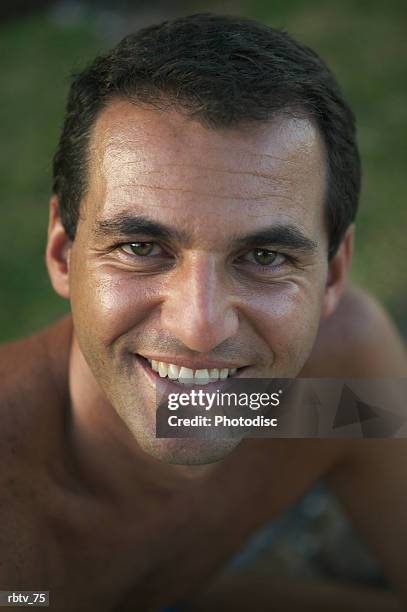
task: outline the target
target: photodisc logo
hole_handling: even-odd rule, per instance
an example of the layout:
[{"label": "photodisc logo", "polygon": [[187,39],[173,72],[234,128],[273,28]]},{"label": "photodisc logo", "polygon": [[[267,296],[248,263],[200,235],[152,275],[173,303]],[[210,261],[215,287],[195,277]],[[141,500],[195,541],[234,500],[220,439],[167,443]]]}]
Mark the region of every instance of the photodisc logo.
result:
[{"label": "photodisc logo", "polygon": [[156,436],[160,438],[182,438],[221,439],[237,437],[284,437],[288,438],[349,437],[407,437],[407,379],[399,379],[236,379],[232,378],[230,384],[220,389],[185,388],[169,382],[163,394],[163,385],[157,386]]}]

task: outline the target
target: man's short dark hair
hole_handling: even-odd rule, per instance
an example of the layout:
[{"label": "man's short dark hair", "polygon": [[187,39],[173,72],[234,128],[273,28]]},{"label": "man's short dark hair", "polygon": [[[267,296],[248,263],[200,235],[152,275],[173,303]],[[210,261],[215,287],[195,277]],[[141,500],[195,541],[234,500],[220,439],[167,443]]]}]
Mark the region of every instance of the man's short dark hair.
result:
[{"label": "man's short dark hair", "polygon": [[326,202],[326,219],[329,237],[329,257],[335,253],[348,226],[355,219],[360,188],[360,160],[357,146],[354,115],[345,100],[333,75],[314,51],[294,40],[286,33],[248,19],[210,14],[195,14],[148,27],[126,37],[112,50],[96,58],[91,65],[74,78],[69,94],[66,115],[53,167],[54,175],[53,190],[58,195],[61,220],[70,239],[74,240],[79,214],[80,202],[86,191],[90,135],[97,116],[113,99],[121,98],[162,110],[175,108],[213,129],[235,127],[267,121],[280,112],[309,117],[318,126],[327,150],[328,179]]}]

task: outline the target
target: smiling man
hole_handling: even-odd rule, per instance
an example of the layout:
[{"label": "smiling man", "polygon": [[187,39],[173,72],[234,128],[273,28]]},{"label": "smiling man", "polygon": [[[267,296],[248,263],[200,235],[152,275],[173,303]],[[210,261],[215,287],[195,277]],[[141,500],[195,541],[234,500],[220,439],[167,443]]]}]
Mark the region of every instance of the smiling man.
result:
[{"label": "smiling man", "polygon": [[[346,253],[338,257],[337,279],[325,291],[328,263],[323,201],[326,181],[324,150],[320,136],[310,120],[277,116],[266,125],[209,129],[176,109],[163,111],[140,107],[127,100],[114,100],[97,118],[90,145],[94,161],[90,165],[89,182],[82,203],[83,216],[72,244],[58,216],[56,198],[50,233],[48,259],[55,290],[71,300],[76,339],[72,356],[73,386],[80,376],[99,381],[93,402],[107,398],[142,448],[158,458],[178,463],[206,463],[222,457],[230,448],[219,441],[194,449],[195,442],[155,438],[155,385],[160,375],[177,379],[204,376],[288,377],[298,375],[310,352],[316,336],[321,310],[327,313],[333,308],[348,264]],[[79,357],[80,352],[86,359],[90,373]],[[351,242],[351,231],[345,241]]]},{"label": "smiling man", "polygon": [[[226,440],[160,439],[155,436],[156,389],[167,377],[178,390],[187,381],[196,384],[217,379],[220,388],[228,377],[406,377],[407,367],[403,346],[384,312],[369,295],[347,284],[359,191],[360,171],[353,116],[330,72],[313,52],[280,32],[254,22],[210,15],[197,15],[146,29],[128,37],[74,79],[54,168],[54,192],[50,206],[47,263],[54,290],[71,303],[72,315],[32,337],[1,348],[1,538],[0,589],[50,590],[51,610],[87,612],[145,610],[193,597],[204,588],[255,529],[277,516],[322,476],[330,482],[382,562],[388,575],[407,601],[402,562],[407,542],[404,502],[406,445],[401,441],[303,440]],[[391,596],[362,593],[368,609],[398,609]],[[270,591],[246,594],[253,609],[268,609],[277,596]],[[238,609],[231,599],[220,604],[215,591],[211,600],[212,609]],[[347,608],[361,610],[361,600],[351,592],[344,595]],[[323,593],[325,609],[339,597]]]}]

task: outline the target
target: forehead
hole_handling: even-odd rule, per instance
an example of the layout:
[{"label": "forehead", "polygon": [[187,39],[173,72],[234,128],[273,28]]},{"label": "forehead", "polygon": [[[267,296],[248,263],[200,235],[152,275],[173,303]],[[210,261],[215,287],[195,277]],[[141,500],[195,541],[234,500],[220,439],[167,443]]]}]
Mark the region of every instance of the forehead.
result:
[{"label": "forehead", "polygon": [[[267,123],[230,129],[210,129],[174,110],[162,112],[119,100],[111,103],[98,117],[91,137],[88,191],[85,200],[87,213],[84,217],[96,220],[120,213],[147,214],[153,218],[177,215],[181,224],[192,227],[194,218],[197,227],[201,227],[202,217],[210,215],[222,216],[231,222],[251,224],[257,221],[299,221],[311,231],[322,227],[326,177],[325,151],[319,132],[309,119],[280,116]],[[193,212],[193,216],[185,217],[188,212]]]}]

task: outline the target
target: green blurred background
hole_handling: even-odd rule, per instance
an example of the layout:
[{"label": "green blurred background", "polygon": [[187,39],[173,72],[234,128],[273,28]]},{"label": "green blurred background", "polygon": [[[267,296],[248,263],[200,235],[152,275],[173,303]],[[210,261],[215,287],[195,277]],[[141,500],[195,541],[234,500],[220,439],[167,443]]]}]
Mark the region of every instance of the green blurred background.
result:
[{"label": "green blurred background", "polygon": [[53,293],[44,264],[44,257],[51,178],[51,162],[62,121],[70,74],[85,65],[97,53],[115,44],[123,35],[141,26],[173,16],[209,10],[250,16],[284,29],[316,50],[334,71],[358,119],[360,145],[364,170],[363,193],[357,227],[357,242],[352,274],[354,281],[369,289],[387,307],[403,334],[407,338],[407,295],[406,244],[407,210],[404,191],[407,154],[405,137],[407,133],[407,42],[406,29],[407,3],[395,0],[324,1],[320,0],[291,1],[181,2],[145,2],[48,1],[26,2],[14,0],[12,4],[5,1],[0,8],[1,107],[2,141],[0,152],[0,191],[1,195],[0,258],[1,287],[0,302],[0,341],[16,338],[41,328],[68,311],[68,304]]}]

